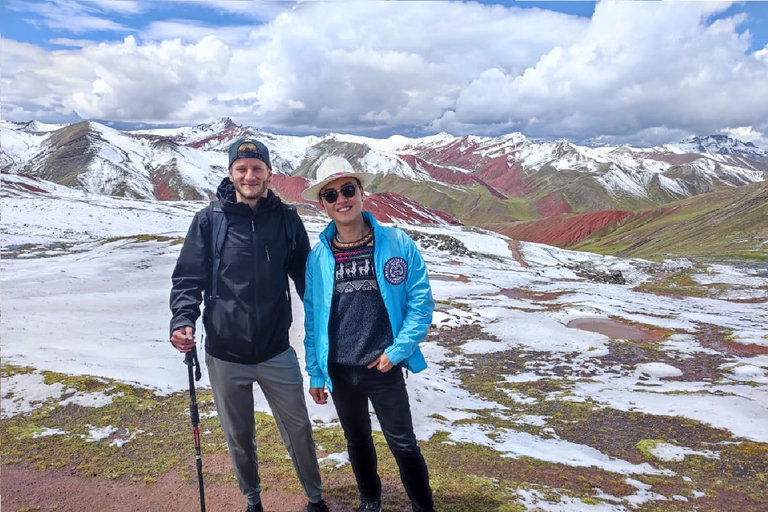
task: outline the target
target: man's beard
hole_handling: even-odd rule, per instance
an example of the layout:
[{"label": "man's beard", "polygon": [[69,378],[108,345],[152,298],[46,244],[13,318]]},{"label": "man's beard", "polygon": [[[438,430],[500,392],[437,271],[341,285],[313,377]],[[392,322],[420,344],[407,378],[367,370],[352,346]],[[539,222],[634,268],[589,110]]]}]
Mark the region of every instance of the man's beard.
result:
[{"label": "man's beard", "polygon": [[269,185],[269,178],[260,184],[254,191],[254,188],[252,187],[248,189],[241,188],[240,184],[236,182],[234,184],[237,192],[240,197],[246,200],[253,200],[261,198],[265,193]]}]

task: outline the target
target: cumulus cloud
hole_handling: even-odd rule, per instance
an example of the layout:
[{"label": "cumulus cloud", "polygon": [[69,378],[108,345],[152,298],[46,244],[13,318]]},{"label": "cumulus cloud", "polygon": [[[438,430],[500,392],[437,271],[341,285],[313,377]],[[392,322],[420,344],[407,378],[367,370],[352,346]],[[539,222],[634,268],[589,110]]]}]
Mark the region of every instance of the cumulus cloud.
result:
[{"label": "cumulus cloud", "polygon": [[588,28],[575,43],[565,46],[559,46],[544,54],[535,64],[519,74],[490,70],[466,87],[457,98],[455,110],[441,123],[448,126],[459,121],[465,130],[473,126],[503,125],[537,136],[587,139],[599,136],[626,137],[655,131],[663,135],[672,131],[714,133],[728,126],[747,126],[768,115],[768,97],[763,93],[761,83],[768,83],[768,67],[756,57],[747,55],[748,36],[737,32],[738,17],[706,25],[710,4],[696,2],[648,4],[636,2],[599,3]]},{"label": "cumulus cloud", "polygon": [[[409,3],[381,2],[355,2],[342,4],[311,3],[277,17],[274,22],[255,31],[252,47],[237,50],[231,70],[235,72],[244,61],[258,62],[259,85],[254,110],[276,125],[314,127],[318,130],[357,130],[400,125],[425,125],[453,107],[462,90],[488,68],[499,67],[509,72],[518,72],[535,63],[539,56],[564,40],[569,42],[585,23],[577,18],[546,11],[521,10],[475,4],[419,2]],[[548,26],[550,30],[542,31],[541,26]]]},{"label": "cumulus cloud", "polygon": [[[33,45],[21,43],[6,39],[3,43],[3,48],[0,54],[0,66],[3,71],[0,81],[0,89],[3,95],[3,118],[20,121],[36,119],[48,122],[67,122],[72,120],[72,113],[62,105],[62,98],[72,93],[88,86],[88,81],[80,78],[76,74],[60,74],[60,69],[68,70],[70,66],[66,54],[53,54]],[[76,63],[81,63],[79,56]]]},{"label": "cumulus cloud", "polygon": [[205,37],[193,45],[183,45],[177,40],[164,41],[158,44],[139,45],[131,35],[120,44],[105,44],[84,48],[82,54],[89,66],[79,68],[80,73],[90,80],[90,87],[74,91],[63,99],[63,106],[70,109],[83,118],[116,119],[136,122],[174,118],[183,121],[193,121],[202,116],[207,116],[214,110],[201,109],[197,100],[200,96],[209,97],[224,86],[221,80],[230,60],[230,49],[213,37]]},{"label": "cumulus cloud", "polygon": [[11,41],[12,51],[1,56],[3,68],[14,70],[3,77],[6,113],[38,118],[67,116],[151,123],[206,122],[225,115],[239,122],[286,133],[360,132],[370,134],[409,130],[414,135],[445,131],[456,134],[495,134],[516,131],[535,137],[655,144],[695,134],[747,133],[759,144],[765,140],[768,99],[763,91],[768,79],[768,48],[750,54],[750,33],[742,28],[744,15],[723,16],[729,2],[600,2],[591,19],[542,10],[458,2],[369,2],[275,3],[258,12],[243,10],[245,2],[188,2],[207,5],[232,15],[229,26],[214,25],[201,19],[159,20],[138,29],[135,37],[52,52]]}]

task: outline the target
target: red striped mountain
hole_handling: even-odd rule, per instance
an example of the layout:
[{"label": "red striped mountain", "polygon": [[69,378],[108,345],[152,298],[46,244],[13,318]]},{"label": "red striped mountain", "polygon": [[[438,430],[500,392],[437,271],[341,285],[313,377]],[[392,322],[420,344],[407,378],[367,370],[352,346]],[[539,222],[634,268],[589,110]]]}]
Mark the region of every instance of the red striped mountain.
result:
[{"label": "red striped mountain", "polygon": [[[91,193],[163,200],[202,199],[212,197],[222,176],[226,173],[226,147],[236,138],[246,136],[259,138],[270,148],[274,175],[272,187],[290,201],[300,201],[300,192],[314,177],[316,168],[327,154],[346,156],[354,166],[379,175],[368,191],[376,194],[368,204],[380,213],[412,222],[458,222],[502,226],[514,222],[601,211],[632,212],[645,211],[699,195],[764,181],[768,175],[768,152],[725,136],[702,137],[650,148],[580,146],[564,140],[538,141],[517,133],[496,137],[456,137],[444,134],[414,139],[397,136],[381,139],[335,134],[301,137],[270,134],[225,120],[183,128],[123,131],[92,122],[63,125],[0,122],[0,170],[5,174],[20,174]],[[622,213],[599,214],[614,218]]]}]

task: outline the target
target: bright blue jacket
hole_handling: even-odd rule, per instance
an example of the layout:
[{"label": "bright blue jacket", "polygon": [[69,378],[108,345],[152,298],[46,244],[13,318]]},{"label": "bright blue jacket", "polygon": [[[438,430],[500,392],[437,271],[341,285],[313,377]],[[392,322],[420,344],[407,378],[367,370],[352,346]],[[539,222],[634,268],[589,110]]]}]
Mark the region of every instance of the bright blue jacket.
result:
[{"label": "bright blue jacket", "polygon": [[[414,241],[403,231],[397,228],[381,226],[369,212],[363,212],[364,220],[371,225],[374,233],[374,265],[378,284],[391,324],[394,341],[384,352],[395,366],[400,363],[416,374],[428,366],[417,344],[426,337],[431,322],[434,304],[425,263]],[[332,388],[328,368],[329,338],[328,331],[335,277],[335,260],[331,247],[331,241],[336,231],[335,225],[332,221],[320,236],[320,242],[315,245],[309,255],[306,268],[306,289],[303,302],[305,311],[305,346],[306,370],[310,378],[310,388]]]}]

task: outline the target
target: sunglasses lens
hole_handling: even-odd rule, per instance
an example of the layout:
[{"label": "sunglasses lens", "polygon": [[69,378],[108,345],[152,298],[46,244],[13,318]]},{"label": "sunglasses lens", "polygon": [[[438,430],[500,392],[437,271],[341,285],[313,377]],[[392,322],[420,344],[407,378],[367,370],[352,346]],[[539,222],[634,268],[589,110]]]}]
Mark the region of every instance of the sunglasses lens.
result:
[{"label": "sunglasses lens", "polygon": [[329,203],[335,203],[338,198],[338,191],[334,189],[331,189],[321,194],[325,201]]},{"label": "sunglasses lens", "polygon": [[340,190],[330,189],[322,193],[321,196],[325,201],[329,203],[335,203],[339,196],[339,191],[345,198],[352,198],[355,194],[357,189],[357,185],[349,183],[347,183],[340,188]]}]

